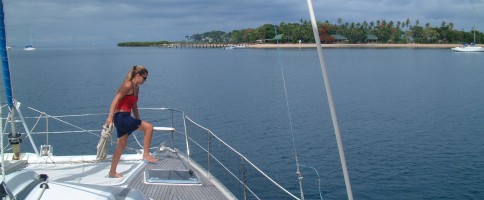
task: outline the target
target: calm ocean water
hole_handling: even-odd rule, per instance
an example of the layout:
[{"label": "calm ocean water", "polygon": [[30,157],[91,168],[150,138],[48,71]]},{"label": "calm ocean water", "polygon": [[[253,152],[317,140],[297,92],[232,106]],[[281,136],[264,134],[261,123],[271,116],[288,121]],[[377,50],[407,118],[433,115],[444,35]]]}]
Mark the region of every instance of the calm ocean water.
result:
[{"label": "calm ocean water", "polygon": [[[306,199],[319,199],[316,174],[310,167],[316,168],[321,177],[323,199],[346,199],[345,187],[323,83],[315,49],[264,50],[250,49],[226,51],[219,49],[179,49],[94,47],[62,47],[40,48],[32,53],[14,49],[9,52],[15,97],[25,107],[30,106],[53,115],[106,112],[115,92],[131,65],[144,65],[150,70],[148,81],[142,87],[139,105],[143,107],[168,107],[182,110],[236,148],[278,182],[298,194],[293,147],[284,92],[283,71],[288,95],[287,101],[292,119],[296,146],[300,163],[308,167],[302,167]],[[446,49],[325,49],[324,51],[338,116],[354,195],[356,199],[484,199],[484,53],[456,53]],[[50,136],[49,140],[54,146],[54,155],[94,153],[98,137],[91,134],[73,134],[57,141]],[[103,116],[79,123],[99,129],[105,120]],[[29,144],[26,140],[21,147],[27,149]],[[40,136],[38,146],[46,136]]]}]

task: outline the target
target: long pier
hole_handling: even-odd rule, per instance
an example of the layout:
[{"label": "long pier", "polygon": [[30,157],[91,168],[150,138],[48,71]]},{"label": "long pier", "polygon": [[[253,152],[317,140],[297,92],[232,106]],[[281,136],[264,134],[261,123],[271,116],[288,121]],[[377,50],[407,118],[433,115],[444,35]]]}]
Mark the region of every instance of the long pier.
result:
[{"label": "long pier", "polygon": [[156,47],[165,48],[224,48],[228,46],[230,44],[205,44],[207,43],[203,44],[202,43],[198,44],[194,43],[189,43],[183,44],[185,43],[181,43],[177,44],[172,44],[160,45]]}]

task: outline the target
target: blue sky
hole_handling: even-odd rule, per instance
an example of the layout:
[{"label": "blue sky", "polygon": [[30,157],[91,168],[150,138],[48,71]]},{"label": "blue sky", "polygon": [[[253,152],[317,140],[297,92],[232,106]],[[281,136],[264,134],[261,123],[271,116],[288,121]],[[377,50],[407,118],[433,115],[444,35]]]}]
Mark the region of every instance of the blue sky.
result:
[{"label": "blue sky", "polygon": [[[114,45],[119,42],[132,41],[184,40],[185,36],[215,30],[228,31],[245,28],[254,28],[265,23],[276,24],[283,22],[297,22],[301,19],[309,19],[308,9],[305,0],[277,0],[273,2],[257,0],[109,0],[5,0],[5,6],[8,40],[9,46],[23,46],[29,43],[31,29],[35,46],[76,45],[89,45],[94,43],[100,45]],[[408,17],[413,23],[418,19],[422,27],[427,21],[433,26],[440,26],[442,21],[454,23],[455,29],[469,31],[475,22],[477,30],[484,32],[484,0],[349,0],[345,1],[333,0],[313,0],[317,20],[322,21],[326,20],[336,24],[338,18],[342,18],[344,22],[357,22],[382,20],[405,21]],[[476,11],[475,20],[472,15],[474,6]]]}]

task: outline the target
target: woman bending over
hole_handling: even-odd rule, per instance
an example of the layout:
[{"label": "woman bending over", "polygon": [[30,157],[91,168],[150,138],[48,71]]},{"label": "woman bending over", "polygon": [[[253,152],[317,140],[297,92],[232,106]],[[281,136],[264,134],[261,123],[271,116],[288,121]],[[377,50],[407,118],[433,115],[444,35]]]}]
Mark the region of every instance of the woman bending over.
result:
[{"label": "woman bending over", "polygon": [[143,159],[148,162],[154,163],[159,160],[151,155],[149,151],[150,147],[153,130],[153,125],[146,121],[140,120],[137,103],[139,91],[139,86],[145,82],[148,76],[148,70],[142,66],[133,66],[129,72],[123,83],[118,90],[111,104],[108,119],[107,117],[106,124],[111,124],[114,122],[117,132],[117,145],[112,158],[112,162],[108,177],[118,178],[123,176],[116,171],[116,169],[121,156],[127,144],[128,137],[134,130],[140,130],[144,132],[144,142]]}]

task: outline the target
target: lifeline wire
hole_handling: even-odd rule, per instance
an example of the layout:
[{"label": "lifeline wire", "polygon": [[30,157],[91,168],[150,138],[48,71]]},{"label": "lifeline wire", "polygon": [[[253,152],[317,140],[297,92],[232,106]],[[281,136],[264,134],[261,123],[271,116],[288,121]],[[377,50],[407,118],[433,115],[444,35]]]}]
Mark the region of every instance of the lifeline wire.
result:
[{"label": "lifeline wire", "polygon": [[[101,115],[105,113],[97,114],[91,114],[73,115],[54,116],[52,116],[31,107],[27,107],[30,109],[39,113],[45,114],[47,116],[45,117],[50,117],[61,122],[81,130],[81,132],[86,132],[96,136],[100,136],[100,135],[93,132],[94,131],[99,131],[97,130],[87,130],[73,124],[66,121],[59,119],[63,117],[82,116]],[[142,146],[136,137],[135,138],[135,139],[139,146],[142,147]],[[136,149],[129,147],[125,147],[128,148],[128,149],[136,151]]]},{"label": "lifeline wire", "polygon": [[[78,129],[86,132],[96,136],[100,136],[101,135],[92,132],[88,130],[82,128],[66,121],[62,120],[57,117],[56,117],[46,114],[48,116],[54,119],[59,121],[76,128]],[[31,107],[27,107],[30,109],[39,113],[44,113]]]}]

